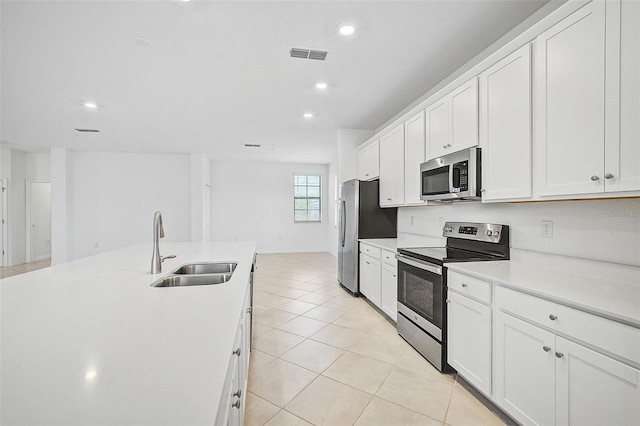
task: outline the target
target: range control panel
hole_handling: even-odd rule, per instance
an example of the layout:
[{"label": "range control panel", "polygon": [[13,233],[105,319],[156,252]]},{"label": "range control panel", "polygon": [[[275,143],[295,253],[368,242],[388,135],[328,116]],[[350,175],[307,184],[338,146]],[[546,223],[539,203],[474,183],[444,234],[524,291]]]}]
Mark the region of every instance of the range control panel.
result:
[{"label": "range control panel", "polygon": [[443,237],[448,237],[461,238],[479,241],[498,243],[503,230],[503,225],[496,224],[476,223],[446,222],[443,228]]}]

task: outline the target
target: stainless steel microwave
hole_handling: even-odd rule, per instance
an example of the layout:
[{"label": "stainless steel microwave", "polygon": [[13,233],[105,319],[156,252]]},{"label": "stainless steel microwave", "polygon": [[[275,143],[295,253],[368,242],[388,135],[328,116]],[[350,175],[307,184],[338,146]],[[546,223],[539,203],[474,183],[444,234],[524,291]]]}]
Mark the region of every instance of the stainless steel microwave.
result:
[{"label": "stainless steel microwave", "polygon": [[433,159],[421,164],[421,200],[450,201],[462,201],[479,200],[481,196],[481,148],[470,148],[462,151],[452,153]]}]

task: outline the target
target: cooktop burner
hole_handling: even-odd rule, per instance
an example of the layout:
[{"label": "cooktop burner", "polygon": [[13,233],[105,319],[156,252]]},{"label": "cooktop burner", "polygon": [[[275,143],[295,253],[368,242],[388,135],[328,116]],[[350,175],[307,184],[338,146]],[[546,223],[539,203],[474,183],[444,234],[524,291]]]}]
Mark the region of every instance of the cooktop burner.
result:
[{"label": "cooktop burner", "polygon": [[509,227],[505,225],[470,223],[447,222],[443,229],[443,236],[447,238],[445,247],[425,247],[403,248],[398,249],[398,253],[425,261],[442,265],[446,263],[482,261],[509,260]]},{"label": "cooktop burner", "polygon": [[493,255],[467,251],[454,249],[445,247],[417,247],[415,248],[404,248],[398,249],[398,252],[418,259],[439,264],[458,262],[466,262],[492,260],[503,260],[502,258]]}]

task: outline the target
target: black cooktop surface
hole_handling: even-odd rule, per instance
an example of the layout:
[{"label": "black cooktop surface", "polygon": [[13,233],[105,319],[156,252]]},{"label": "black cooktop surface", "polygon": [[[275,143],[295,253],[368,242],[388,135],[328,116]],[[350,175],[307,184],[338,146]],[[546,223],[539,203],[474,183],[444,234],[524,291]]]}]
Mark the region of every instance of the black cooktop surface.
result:
[{"label": "black cooktop surface", "polygon": [[458,262],[489,261],[492,260],[503,260],[501,257],[493,255],[444,247],[417,247],[413,248],[399,248],[397,252],[429,262],[440,264]]}]

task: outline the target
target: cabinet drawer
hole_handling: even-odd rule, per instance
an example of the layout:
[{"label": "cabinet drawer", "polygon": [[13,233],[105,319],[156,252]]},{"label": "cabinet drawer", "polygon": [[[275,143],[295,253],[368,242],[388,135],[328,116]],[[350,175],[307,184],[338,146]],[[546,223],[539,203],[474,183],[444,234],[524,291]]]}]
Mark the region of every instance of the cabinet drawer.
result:
[{"label": "cabinet drawer", "polygon": [[496,307],[556,332],[602,349],[636,363],[640,363],[640,329],[636,328],[573,308],[496,285],[495,297]]},{"label": "cabinet drawer", "polygon": [[486,281],[464,275],[453,271],[449,271],[447,277],[447,282],[448,288],[466,296],[470,297],[487,304],[491,304],[491,283]]},{"label": "cabinet drawer", "polygon": [[382,250],[382,260],[384,263],[394,267],[397,267],[397,261],[395,257],[395,252],[387,250]]},{"label": "cabinet drawer", "polygon": [[364,243],[360,243],[360,252],[380,261],[381,259],[381,249],[376,247],[371,246]]}]

